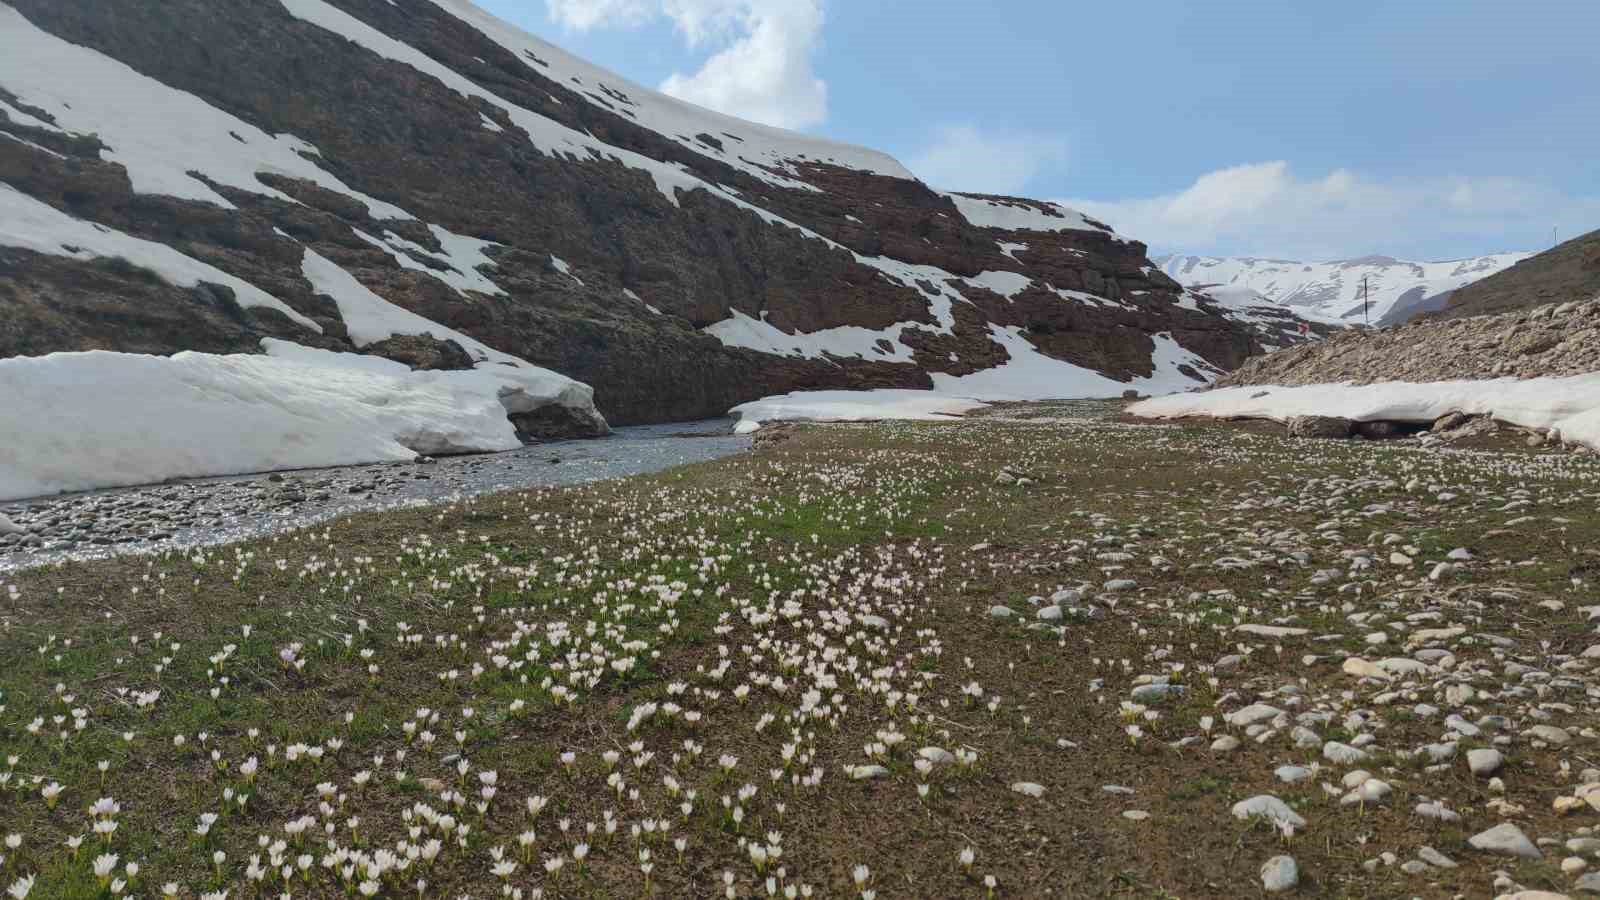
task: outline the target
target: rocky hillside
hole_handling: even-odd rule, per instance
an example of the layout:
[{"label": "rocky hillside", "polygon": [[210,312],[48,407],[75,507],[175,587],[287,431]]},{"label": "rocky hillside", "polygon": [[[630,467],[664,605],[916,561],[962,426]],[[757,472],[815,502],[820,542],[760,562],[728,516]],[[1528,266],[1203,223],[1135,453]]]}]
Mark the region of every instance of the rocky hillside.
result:
[{"label": "rocky hillside", "polygon": [[1187,287],[1248,289],[1307,318],[1344,325],[1361,324],[1364,318],[1362,295],[1364,278],[1371,303],[1364,313],[1371,324],[1384,326],[1401,323],[1422,313],[1444,309],[1455,290],[1501,271],[1528,257],[1526,253],[1505,253],[1466,259],[1431,262],[1405,261],[1386,256],[1372,256],[1328,262],[1311,262],[1247,257],[1167,256],[1156,259],[1163,271]]},{"label": "rocky hillside", "polygon": [[1371,384],[1388,381],[1426,382],[1511,376],[1521,378],[1581,375],[1600,371],[1600,297],[1496,315],[1446,319],[1422,319],[1381,331],[1344,330],[1327,339],[1256,358],[1216,382],[1217,387],[1256,385]]},{"label": "rocky hillside", "polygon": [[1013,364],[1047,394],[1052,373],[1088,372],[1147,387],[1195,383],[1295,334],[1295,321],[1235,310],[1188,292],[1147,260],[1144,245],[1063,207],[1028,200],[936,193],[888,156],[715,115],[624,81],[457,0],[164,0],[160,3],[11,0],[0,5],[0,358],[73,350],[259,352],[264,337],[317,349],[383,355],[416,368],[462,368],[468,343],[541,366],[593,385],[595,404],[616,423],[717,416],[738,402],[791,390],[830,387],[927,387]]},{"label": "rocky hillside", "polygon": [[1507,269],[1464,288],[1454,294],[1439,316],[1449,318],[1497,313],[1600,295],[1600,230],[1595,230],[1528,258]]}]

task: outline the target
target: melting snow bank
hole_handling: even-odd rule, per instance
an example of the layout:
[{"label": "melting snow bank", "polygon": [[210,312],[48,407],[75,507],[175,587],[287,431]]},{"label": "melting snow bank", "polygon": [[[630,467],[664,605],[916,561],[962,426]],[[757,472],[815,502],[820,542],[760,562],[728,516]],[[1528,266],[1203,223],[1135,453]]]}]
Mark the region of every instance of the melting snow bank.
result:
[{"label": "melting snow bank", "polygon": [[1246,386],[1158,397],[1131,405],[1128,413],[1147,418],[1211,417],[1216,418],[1261,418],[1283,421],[1295,416],[1312,415],[1340,417],[1356,421],[1432,422],[1452,412],[1488,416],[1503,422],[1527,428],[1558,432],[1561,440],[1600,449],[1600,372],[1571,377],[1414,383],[1392,382],[1367,385],[1336,384],[1293,387]]},{"label": "melting snow bank", "polygon": [[954,397],[924,390],[896,389],[879,389],[862,391],[837,390],[825,391],[804,391],[764,398],[734,407],[730,414],[740,419],[734,432],[743,434],[758,430],[762,422],[796,420],[832,422],[888,419],[905,420],[943,420],[957,417],[988,404],[973,399]]},{"label": "melting snow bank", "polygon": [[218,355],[188,352],[166,357],[98,351],[0,359],[0,500],[33,497],[59,492],[152,483],[174,478],[408,460],[415,456],[510,450],[522,445],[510,416],[543,419],[556,415],[600,434],[607,430],[588,386],[543,368],[488,362],[466,371],[420,371],[380,358],[312,349],[269,339],[262,342],[267,355]]}]

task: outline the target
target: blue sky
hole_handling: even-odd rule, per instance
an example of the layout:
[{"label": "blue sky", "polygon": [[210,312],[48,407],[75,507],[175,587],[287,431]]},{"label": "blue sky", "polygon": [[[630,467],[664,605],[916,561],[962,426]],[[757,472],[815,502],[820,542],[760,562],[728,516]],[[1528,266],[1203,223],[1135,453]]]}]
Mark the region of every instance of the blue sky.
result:
[{"label": "blue sky", "polygon": [[481,6],[630,79],[731,113],[887,150],[936,187],[1058,199],[1100,216],[1154,250],[1323,259],[1378,253],[1430,260],[1545,247],[1555,226],[1567,238],[1600,225],[1600,3],[1593,0],[1479,0],[1194,2],[1072,3],[1055,0],[1012,0],[992,5],[922,0],[478,0]]}]

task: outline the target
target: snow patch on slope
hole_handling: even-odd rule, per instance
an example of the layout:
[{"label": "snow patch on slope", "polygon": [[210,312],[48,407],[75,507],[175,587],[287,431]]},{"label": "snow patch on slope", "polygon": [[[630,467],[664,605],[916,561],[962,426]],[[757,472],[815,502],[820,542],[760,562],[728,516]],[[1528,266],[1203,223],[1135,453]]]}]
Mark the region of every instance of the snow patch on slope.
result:
[{"label": "snow patch on slope", "polygon": [[938,420],[958,416],[993,401],[1106,398],[1119,397],[1130,389],[1145,392],[1165,392],[1193,387],[1198,383],[1178,369],[1184,365],[1207,377],[1215,371],[1206,361],[1180,346],[1168,333],[1154,335],[1153,374],[1126,382],[1118,382],[1094,371],[1043,355],[1015,328],[990,324],[992,338],[1006,348],[1011,357],[1006,364],[964,376],[933,373],[934,390],[805,391],[764,398],[734,407],[729,413],[740,420],[737,430],[743,434],[758,430],[761,423],[773,421],[855,421],[885,419]]},{"label": "snow patch on slope", "polygon": [[550,259],[550,264],[557,272],[571,279],[580,286],[584,286],[584,282],[573,273],[569,264],[563,260],[551,254]]},{"label": "snow patch on slope", "polygon": [[404,365],[372,357],[317,350],[271,339],[262,342],[268,355],[218,355],[187,352],[165,357],[98,351],[0,359],[0,435],[0,500],[70,491],[156,482],[167,479],[411,459],[414,455],[507,450],[521,446],[507,413],[554,403],[592,412],[592,392],[587,386],[542,369],[489,366],[466,372],[414,372]]},{"label": "snow patch on slope", "polygon": [[1058,204],[1036,201],[1002,201],[955,193],[945,193],[969,223],[978,227],[996,228],[1011,231],[1047,231],[1051,232],[1071,230],[1094,231],[1116,236],[1111,229],[1101,224],[1092,222],[1080,212]]},{"label": "snow patch on slope", "polygon": [[[387,230],[381,239],[356,229],[357,236],[387,253],[403,268],[425,273],[443,282],[464,296],[468,290],[496,296],[504,295],[505,291],[480,271],[480,266],[495,267],[496,263],[483,252],[485,248],[498,245],[492,242],[459,235],[431,223],[429,229],[440,243],[441,251],[436,252]],[[419,262],[417,256],[433,260],[447,268],[442,269]]]},{"label": "snow patch on slope", "polygon": [[1004,271],[985,271],[976,276],[965,279],[966,283],[989,290],[1010,300],[1027,289],[1033,284],[1032,279],[1019,273]]},{"label": "snow patch on slope", "polygon": [[935,390],[947,395],[979,399],[1008,401],[1118,397],[1130,389],[1148,393],[1161,393],[1195,387],[1199,382],[1177,370],[1180,365],[1186,365],[1201,373],[1213,372],[1211,365],[1181,346],[1167,333],[1152,336],[1155,343],[1152,359],[1155,369],[1151,375],[1121,382],[1095,371],[1044,355],[1014,326],[1004,327],[990,323],[990,337],[1008,351],[1010,359],[1000,366],[961,376],[931,372]]},{"label": "snow patch on slope", "polygon": [[[430,334],[438,340],[454,340],[478,361],[513,367],[538,368],[514,356],[493,349],[475,339],[393,304],[374,293],[341,267],[307,248],[302,261],[302,273],[312,285],[314,292],[330,295],[334,300],[352,340],[359,348],[398,335]],[[562,377],[546,370],[537,369],[551,376]]]},{"label": "snow patch on slope", "polygon": [[[719,339],[725,346],[744,348],[775,355],[822,359],[828,356],[861,358],[893,362],[912,362],[912,351],[898,340],[906,327],[918,327],[916,323],[903,323],[884,329],[876,330],[855,326],[843,326],[804,333],[788,334],[762,319],[751,317],[739,310],[734,310],[730,318],[706,327],[703,331]],[[890,349],[886,351],[878,341],[889,341]]]},{"label": "snow patch on slope", "polygon": [[1248,386],[1159,397],[1132,405],[1129,413],[1148,418],[1176,418],[1194,416],[1225,418],[1261,418],[1283,421],[1301,415],[1337,416],[1357,421],[1395,421],[1425,424],[1453,412],[1488,416],[1521,427],[1559,430],[1562,439],[1600,449],[1600,372],[1572,377],[1411,383],[1390,382],[1367,385],[1331,384],[1294,387]]},{"label": "snow patch on slope", "polygon": [[55,126],[5,106],[6,116],[37,127],[80,135],[96,134],[104,145],[102,159],[125,166],[134,191],[201,201],[232,209],[232,203],[188,173],[195,170],[222,184],[287,200],[291,198],[262,184],[256,177],[261,172],[303,179],[362,202],[375,218],[411,219],[402,209],[356,192],[307,158],[319,154],[315,147],[290,135],[271,135],[184,92],[173,89],[91,49],[65,41],[37,27],[10,6],[0,2],[0,83],[27,105],[41,108],[55,119]]},{"label": "snow patch on slope", "polygon": [[166,245],[137,238],[102,225],[74,218],[0,181],[0,244],[85,261],[101,258],[120,258],[156,273],[170,283],[180,287],[195,287],[201,282],[220,284],[232,289],[238,302],[243,306],[274,308],[305,328],[321,333],[321,326],[274,297],[245,281],[185,255]]}]

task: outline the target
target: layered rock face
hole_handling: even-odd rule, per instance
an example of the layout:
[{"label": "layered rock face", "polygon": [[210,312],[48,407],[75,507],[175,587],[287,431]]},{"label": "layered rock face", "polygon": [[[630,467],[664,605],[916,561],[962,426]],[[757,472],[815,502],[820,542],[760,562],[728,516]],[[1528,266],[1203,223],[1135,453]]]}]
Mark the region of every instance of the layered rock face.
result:
[{"label": "layered rock face", "polygon": [[[456,0],[172,0],[156,3],[107,3],[96,0],[9,0],[0,6],[0,307],[0,357],[77,350],[255,352],[265,337],[331,350],[370,352],[428,370],[470,365],[443,334],[358,313],[349,298],[365,291],[421,318],[594,386],[596,406],[616,424],[710,417],[756,397],[809,388],[931,387],[934,375],[965,376],[1035,354],[1125,381],[1165,374],[1195,383],[1297,333],[1294,320],[1247,319],[1179,285],[1148,262],[1143,245],[1052,203],[936,193],[887,156],[719,116],[625,82]],[[119,253],[37,235],[54,216],[141,251]],[[157,270],[144,263],[150,244],[170,249],[178,261]],[[518,427],[574,428],[530,413]]]}]

